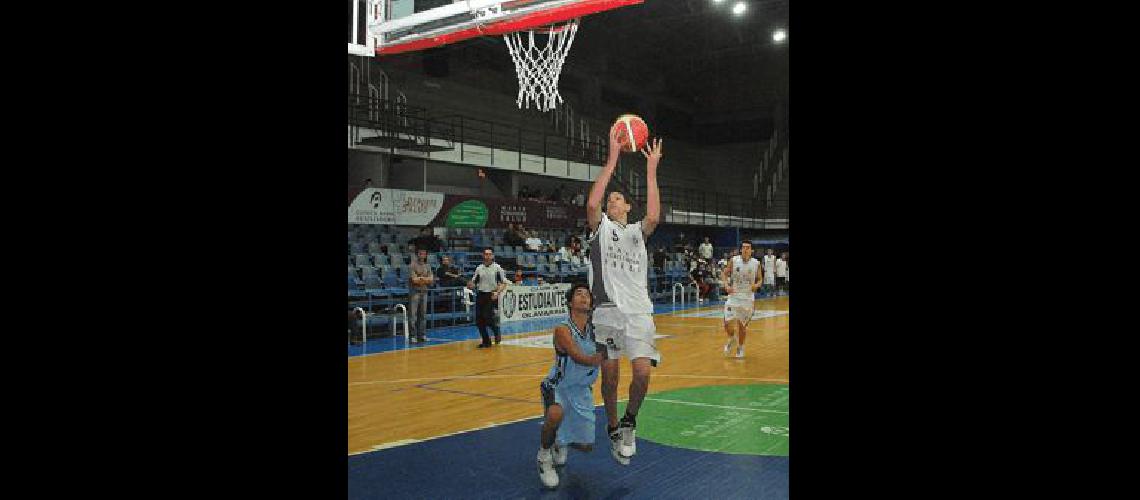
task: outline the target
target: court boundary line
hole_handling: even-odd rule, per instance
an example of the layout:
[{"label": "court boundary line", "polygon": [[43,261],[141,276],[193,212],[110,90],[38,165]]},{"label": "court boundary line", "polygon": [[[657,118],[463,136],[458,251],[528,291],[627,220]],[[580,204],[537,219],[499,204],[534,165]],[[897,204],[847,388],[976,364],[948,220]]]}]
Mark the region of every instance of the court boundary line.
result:
[{"label": "court boundary line", "polygon": [[720,405],[706,403],[692,402],[676,400],[652,398],[647,396],[643,399],[647,401],[652,401],[672,403],[687,405],[711,407],[734,410],[739,410],[756,411],[770,413],[775,413],[788,414],[788,411],[770,410],[759,408],[751,408]]}]

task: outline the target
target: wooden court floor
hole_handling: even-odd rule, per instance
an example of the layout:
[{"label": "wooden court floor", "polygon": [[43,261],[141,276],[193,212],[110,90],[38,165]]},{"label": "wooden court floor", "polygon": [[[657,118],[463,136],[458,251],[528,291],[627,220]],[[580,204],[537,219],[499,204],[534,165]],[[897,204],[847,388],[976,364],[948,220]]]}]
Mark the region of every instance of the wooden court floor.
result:
[{"label": "wooden court floor", "polygon": [[[532,343],[551,334],[549,330],[504,337],[504,343],[491,349],[476,349],[474,340],[348,358],[348,453],[356,454],[415,441],[542,416],[542,405],[538,386],[552,364],[553,349],[511,344],[507,342]],[[767,383],[786,384],[788,380],[788,313],[750,321],[743,359],[725,358],[722,349],[725,339],[720,305],[654,315],[658,335],[667,336],[656,341],[663,359],[652,375],[648,397],[659,391],[700,386]],[[788,297],[756,300],[756,311],[788,311]],[[619,400],[627,399],[630,368],[628,360],[622,360]],[[595,404],[601,404],[600,377],[594,388]],[[685,317],[700,314],[709,317]]]}]

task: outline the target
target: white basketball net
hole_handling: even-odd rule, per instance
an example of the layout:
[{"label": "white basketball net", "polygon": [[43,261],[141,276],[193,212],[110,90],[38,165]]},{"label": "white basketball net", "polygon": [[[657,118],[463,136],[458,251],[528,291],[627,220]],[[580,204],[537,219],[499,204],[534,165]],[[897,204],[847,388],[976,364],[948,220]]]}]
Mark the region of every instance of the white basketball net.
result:
[{"label": "white basketball net", "polygon": [[535,31],[528,31],[524,37],[522,32],[510,33],[503,36],[514,62],[519,81],[519,90],[517,101],[519,108],[528,107],[533,102],[537,108],[544,112],[551,110],[562,101],[557,85],[564,61],[570,48],[579,24],[576,18],[560,27],[551,27],[541,31],[548,33],[546,45],[540,48],[535,44]]}]

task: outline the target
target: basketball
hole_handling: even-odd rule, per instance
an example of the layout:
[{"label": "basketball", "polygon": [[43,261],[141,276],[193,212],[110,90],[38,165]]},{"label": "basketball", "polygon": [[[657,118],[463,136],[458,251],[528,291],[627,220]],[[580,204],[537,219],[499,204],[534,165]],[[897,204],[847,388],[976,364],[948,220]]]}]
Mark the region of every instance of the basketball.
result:
[{"label": "basketball", "polygon": [[633,114],[623,114],[617,118],[612,127],[611,132],[615,129],[619,129],[621,149],[624,152],[634,152],[642,149],[646,143],[649,135],[649,131],[646,122],[640,117]]}]

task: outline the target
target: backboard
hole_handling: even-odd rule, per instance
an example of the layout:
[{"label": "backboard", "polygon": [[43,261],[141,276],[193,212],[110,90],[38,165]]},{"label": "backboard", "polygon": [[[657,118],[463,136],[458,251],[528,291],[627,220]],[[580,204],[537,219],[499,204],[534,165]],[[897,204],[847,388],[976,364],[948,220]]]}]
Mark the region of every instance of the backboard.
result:
[{"label": "backboard", "polygon": [[348,50],[350,54],[369,56],[395,54],[441,46],[481,36],[497,36],[559,23],[608,10],[641,3],[645,0],[453,0],[450,4],[445,0],[349,0],[348,33]]}]

